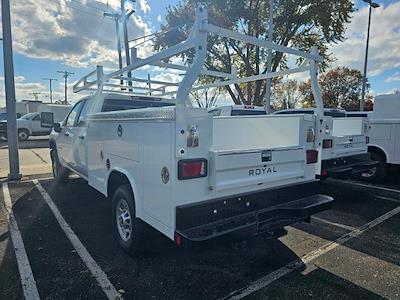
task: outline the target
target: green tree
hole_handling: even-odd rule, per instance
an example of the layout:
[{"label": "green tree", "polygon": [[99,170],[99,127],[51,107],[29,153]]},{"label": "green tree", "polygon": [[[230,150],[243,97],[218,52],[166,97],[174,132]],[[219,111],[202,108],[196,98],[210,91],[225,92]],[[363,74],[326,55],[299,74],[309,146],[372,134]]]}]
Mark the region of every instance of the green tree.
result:
[{"label": "green tree", "polygon": [[274,109],[278,110],[287,109],[294,109],[301,99],[301,95],[298,89],[299,84],[296,80],[290,79],[291,80],[282,81],[282,80],[274,82],[272,91],[273,101],[273,105]]},{"label": "green tree", "polygon": [[[313,46],[317,46],[326,63],[320,65],[323,69],[332,60],[328,50],[328,45],[343,40],[346,25],[350,20],[350,14],[353,10],[353,2],[349,0],[339,0],[335,1],[325,0],[318,1],[312,0],[275,0],[274,21],[275,25],[274,40],[279,45],[294,47],[308,52]],[[262,39],[267,39],[269,0],[183,0],[178,5],[167,8],[166,23],[161,26],[161,30],[169,32],[163,35],[158,35],[154,46],[157,51],[178,43],[186,38],[193,22],[196,7],[203,6],[208,9],[208,19],[213,24]],[[267,50],[256,46],[246,44],[212,35],[208,40],[209,54],[206,61],[206,67],[211,70],[216,70],[224,72],[231,72],[233,66],[237,67],[239,75],[250,76],[266,72],[266,62]],[[261,104],[265,94],[265,80],[260,80],[256,82],[245,84],[237,84],[232,87],[226,86],[226,90],[236,104]],[[273,52],[272,71],[287,67],[287,58],[282,52]],[[186,63],[190,63],[193,58],[193,52],[190,51],[181,56]]]},{"label": "green tree", "polygon": [[[359,109],[361,94],[363,77],[360,71],[355,69],[351,69],[346,67],[337,67],[319,76],[319,83],[321,90],[324,106],[331,108],[342,108],[351,111],[357,110]],[[315,103],[311,88],[311,82],[309,80],[300,84],[299,89],[302,96],[302,107],[314,107]],[[368,95],[366,98],[366,107],[370,107],[373,99]],[[369,85],[367,82],[367,90],[369,89]]]}]

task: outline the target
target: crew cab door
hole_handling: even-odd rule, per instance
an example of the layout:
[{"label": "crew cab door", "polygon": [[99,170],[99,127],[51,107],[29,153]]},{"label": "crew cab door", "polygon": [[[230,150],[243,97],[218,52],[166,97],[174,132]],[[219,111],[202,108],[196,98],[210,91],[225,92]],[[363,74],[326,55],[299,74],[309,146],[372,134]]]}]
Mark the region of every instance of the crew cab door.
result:
[{"label": "crew cab door", "polygon": [[86,118],[88,103],[87,99],[83,103],[82,108],[79,114],[79,116],[73,129],[72,129],[74,134],[73,137],[72,154],[73,152],[73,165],[77,172],[86,177],[88,176],[87,168],[86,147]]},{"label": "crew cab door", "polygon": [[57,143],[57,147],[60,160],[67,164],[75,170],[73,160],[74,159],[73,150],[74,138],[76,134],[76,124],[84,101],[80,101],[75,105],[67,117],[58,138]]},{"label": "crew cab door", "polygon": [[38,114],[31,119],[30,126],[32,133],[33,134],[37,134],[50,133],[49,129],[41,126],[41,116],[42,115]]}]

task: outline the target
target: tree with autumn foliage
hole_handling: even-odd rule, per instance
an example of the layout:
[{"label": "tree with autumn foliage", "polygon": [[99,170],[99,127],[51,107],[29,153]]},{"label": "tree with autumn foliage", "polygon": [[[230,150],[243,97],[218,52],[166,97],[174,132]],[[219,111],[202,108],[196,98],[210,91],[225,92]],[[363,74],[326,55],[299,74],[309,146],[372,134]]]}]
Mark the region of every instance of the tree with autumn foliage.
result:
[{"label": "tree with autumn foliage", "polygon": [[[360,104],[363,76],[359,70],[343,67],[337,67],[319,76],[319,83],[324,104],[324,107],[335,108],[342,108],[349,111],[354,111],[359,110]],[[302,107],[315,107],[315,103],[311,88],[311,83],[309,79],[308,81],[301,83],[299,87],[299,91],[302,96]],[[365,110],[372,110],[373,105],[372,96],[367,93],[365,106]],[[369,84],[367,82],[367,92],[369,88]]]},{"label": "tree with autumn foliage", "polygon": [[[316,1],[312,0],[276,0],[274,11],[274,40],[278,45],[294,47],[304,51],[309,51],[313,46],[317,46],[320,53],[325,59],[320,68],[324,69],[331,60],[328,45],[344,40],[345,25],[350,22],[350,15],[354,9],[353,0],[339,0],[335,1],[325,0]],[[186,39],[194,21],[194,14],[197,7],[202,6],[208,8],[208,20],[213,24],[266,40],[268,36],[268,22],[269,0],[182,0],[180,3],[167,9],[166,22],[160,27],[166,34],[157,35],[154,46],[156,50],[165,49]],[[233,67],[237,68],[239,76],[248,76],[266,73],[267,49],[220,37],[216,35],[208,35],[208,56],[205,64],[207,69],[231,73]],[[223,87],[229,94],[235,104],[250,104],[261,105],[265,95],[265,79],[259,81]],[[287,68],[287,56],[280,52],[273,52],[272,63],[272,71]],[[180,55],[184,62],[188,65],[193,59],[193,50]],[[301,64],[301,59],[296,62]]]}]

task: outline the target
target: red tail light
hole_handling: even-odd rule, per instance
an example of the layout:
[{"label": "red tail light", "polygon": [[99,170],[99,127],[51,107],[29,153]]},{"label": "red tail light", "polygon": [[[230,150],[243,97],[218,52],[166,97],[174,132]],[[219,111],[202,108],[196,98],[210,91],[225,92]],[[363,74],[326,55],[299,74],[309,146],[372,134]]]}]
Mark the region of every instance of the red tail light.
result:
[{"label": "red tail light", "polygon": [[369,144],[370,140],[369,136],[366,136],[366,144]]},{"label": "red tail light", "polygon": [[178,179],[181,180],[192,179],[194,178],[205,177],[207,176],[207,160],[205,159],[185,159],[187,160],[182,160],[178,161]]},{"label": "red tail light", "polygon": [[309,164],[316,163],[318,158],[318,151],[314,150],[307,150],[306,152],[306,156],[307,164]]},{"label": "red tail light", "polygon": [[323,148],[332,148],[333,144],[333,143],[332,139],[324,139],[323,142]]}]

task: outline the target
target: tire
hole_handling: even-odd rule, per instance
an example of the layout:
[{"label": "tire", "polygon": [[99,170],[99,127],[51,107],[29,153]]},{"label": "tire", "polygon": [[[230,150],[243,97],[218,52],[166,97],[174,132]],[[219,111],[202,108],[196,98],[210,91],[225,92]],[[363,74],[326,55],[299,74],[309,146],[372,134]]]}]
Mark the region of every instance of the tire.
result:
[{"label": "tire", "polygon": [[52,170],[54,179],[59,183],[63,183],[64,182],[68,179],[70,171],[66,168],[60,163],[56,149],[52,149],[51,148],[50,153],[52,164]]},{"label": "tire", "polygon": [[385,159],[383,155],[379,153],[372,152],[371,155],[371,159],[379,162],[378,166],[371,169],[367,172],[360,174],[360,178],[364,181],[379,181],[385,178],[387,170],[387,167]]},{"label": "tire", "polygon": [[28,140],[29,136],[29,131],[26,129],[19,129],[18,132],[18,137],[19,141],[24,141]]},{"label": "tire", "polygon": [[136,218],[136,214],[133,194],[129,185],[123,185],[118,187],[114,193],[112,199],[112,214],[115,233],[119,244],[126,253],[133,256],[139,248],[141,241],[143,229],[143,225],[140,219]]}]

